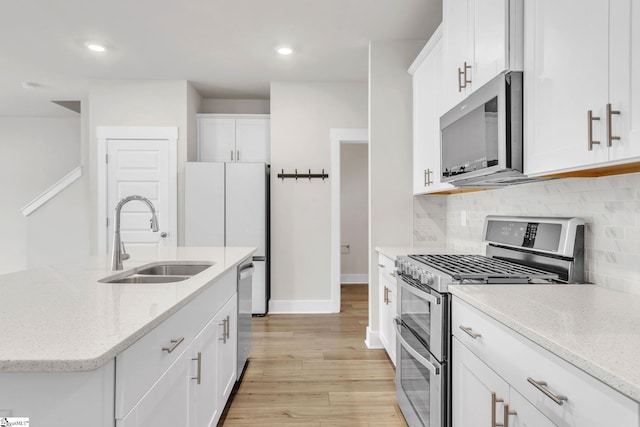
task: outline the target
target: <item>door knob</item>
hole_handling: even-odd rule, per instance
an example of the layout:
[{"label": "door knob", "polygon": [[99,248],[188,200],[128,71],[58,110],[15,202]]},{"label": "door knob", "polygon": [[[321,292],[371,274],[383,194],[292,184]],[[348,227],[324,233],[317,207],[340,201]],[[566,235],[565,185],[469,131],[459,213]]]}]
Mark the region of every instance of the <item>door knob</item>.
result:
[{"label": "door knob", "polygon": [[160,235],[161,238],[165,238],[167,237],[167,233],[165,232],[161,232]]}]

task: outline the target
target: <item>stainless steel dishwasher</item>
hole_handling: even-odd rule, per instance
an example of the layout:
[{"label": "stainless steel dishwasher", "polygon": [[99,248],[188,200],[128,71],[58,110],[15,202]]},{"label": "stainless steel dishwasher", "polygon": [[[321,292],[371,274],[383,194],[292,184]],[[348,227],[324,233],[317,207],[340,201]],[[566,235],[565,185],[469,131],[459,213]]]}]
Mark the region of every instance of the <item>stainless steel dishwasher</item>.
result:
[{"label": "stainless steel dishwasher", "polygon": [[250,258],[242,263],[238,268],[238,279],[237,283],[238,299],[238,317],[237,366],[237,381],[241,380],[240,379],[251,350],[252,330],[251,326],[252,320],[252,276],[255,270],[253,263]]}]

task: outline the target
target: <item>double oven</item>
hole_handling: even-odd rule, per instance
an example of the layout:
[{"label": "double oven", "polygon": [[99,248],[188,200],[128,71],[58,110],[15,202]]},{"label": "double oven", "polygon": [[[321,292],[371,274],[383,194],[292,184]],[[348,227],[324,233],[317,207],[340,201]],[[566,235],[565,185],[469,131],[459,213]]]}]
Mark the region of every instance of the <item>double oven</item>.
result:
[{"label": "double oven", "polygon": [[396,391],[398,403],[410,427],[449,427],[451,423],[451,324],[449,286],[457,284],[493,285],[500,284],[550,284],[579,283],[584,281],[584,220],[580,218],[559,218],[488,216],[485,221],[483,237],[487,243],[486,255],[463,255],[439,254],[402,256],[396,261],[398,288],[397,309],[398,315],[394,320],[397,333]]}]

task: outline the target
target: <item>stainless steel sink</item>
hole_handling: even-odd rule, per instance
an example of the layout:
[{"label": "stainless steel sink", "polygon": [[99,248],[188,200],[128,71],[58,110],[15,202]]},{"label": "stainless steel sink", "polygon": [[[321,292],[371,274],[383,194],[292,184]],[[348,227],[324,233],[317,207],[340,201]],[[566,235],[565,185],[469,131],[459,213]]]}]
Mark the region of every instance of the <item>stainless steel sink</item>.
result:
[{"label": "stainless steel sink", "polygon": [[144,275],[151,275],[188,276],[192,276],[201,272],[210,267],[212,265],[190,264],[162,264],[145,268],[138,271],[137,274]]},{"label": "stainless steel sink", "polygon": [[178,282],[186,280],[202,272],[213,265],[213,263],[201,262],[177,262],[155,263],[144,265],[136,268],[103,278],[98,282],[105,283],[119,283],[142,284],[154,284]]}]

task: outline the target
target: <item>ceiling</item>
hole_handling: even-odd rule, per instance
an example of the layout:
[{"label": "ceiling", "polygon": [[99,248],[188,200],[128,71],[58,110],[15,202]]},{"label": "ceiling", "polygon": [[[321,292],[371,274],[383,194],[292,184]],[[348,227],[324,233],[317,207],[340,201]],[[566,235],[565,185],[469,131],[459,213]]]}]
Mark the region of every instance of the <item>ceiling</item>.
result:
[{"label": "ceiling", "polygon": [[[50,101],[77,101],[86,96],[93,82],[100,80],[140,79],[149,80],[189,80],[204,98],[237,99],[269,99],[269,81],[367,81],[369,41],[427,39],[441,20],[442,0],[83,0],[9,0],[3,2],[0,20],[0,116],[60,116],[76,114]],[[98,41],[107,46],[107,53],[93,53],[84,47],[87,41]],[[295,53],[286,57],[275,54],[279,45],[290,45]],[[25,88],[23,82],[34,83]]]}]

